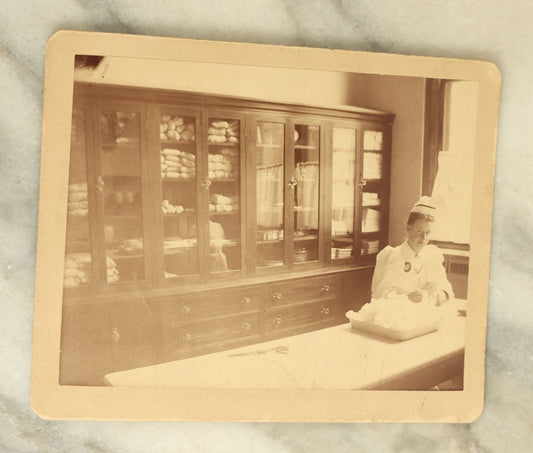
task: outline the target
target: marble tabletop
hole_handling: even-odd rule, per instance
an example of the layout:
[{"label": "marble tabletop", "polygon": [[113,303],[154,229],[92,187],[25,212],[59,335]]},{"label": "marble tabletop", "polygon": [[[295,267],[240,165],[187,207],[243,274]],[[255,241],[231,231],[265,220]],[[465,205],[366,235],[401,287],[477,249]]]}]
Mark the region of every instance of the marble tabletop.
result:
[{"label": "marble tabletop", "polygon": [[[248,0],[163,2],[50,0],[46,2],[6,0],[2,5],[0,72],[2,99],[0,110],[0,239],[3,246],[0,255],[0,318],[2,374],[0,381],[0,450],[16,452],[86,452],[127,451],[233,452],[370,451],[390,452],[437,451],[526,451],[531,440],[533,399],[532,380],[533,363],[529,349],[533,335],[531,327],[533,284],[530,251],[533,247],[533,211],[527,202],[532,198],[531,170],[533,53],[530,48],[533,38],[533,3],[528,0],[441,1],[405,0],[401,2],[369,0],[252,1]],[[45,45],[48,38],[59,29],[69,29],[330,48],[491,60],[499,66],[503,77],[501,116],[498,143],[488,324],[485,409],[477,421],[467,425],[439,424],[399,425],[305,424],[77,422],[45,421],[34,415],[29,404],[30,370],[42,107]]]}]

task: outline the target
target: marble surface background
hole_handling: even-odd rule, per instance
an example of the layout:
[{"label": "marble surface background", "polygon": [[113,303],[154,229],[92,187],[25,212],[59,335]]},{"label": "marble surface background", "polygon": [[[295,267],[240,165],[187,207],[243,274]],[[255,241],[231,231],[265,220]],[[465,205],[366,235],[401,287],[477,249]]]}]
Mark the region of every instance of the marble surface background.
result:
[{"label": "marble surface background", "polygon": [[[533,3],[528,0],[504,2],[498,0],[398,1],[375,0],[365,1],[324,0],[270,1],[231,0],[221,1],[87,1],[49,0],[45,2],[8,0],[2,3],[0,41],[0,82],[1,86],[0,123],[0,333],[1,376],[0,381],[0,450],[13,452],[106,451],[142,452],[151,451],[209,452],[244,451],[262,452],[357,451],[527,451],[527,442],[532,440],[533,364],[528,346],[532,345],[532,287],[533,211],[531,207],[532,130],[533,42]],[[486,401],[484,413],[471,425],[232,424],[186,423],[51,422],[39,419],[29,407],[29,396],[35,252],[36,246],[44,60],[46,39],[59,29],[72,29],[358,50],[492,60],[504,74],[497,163],[488,329]]]}]

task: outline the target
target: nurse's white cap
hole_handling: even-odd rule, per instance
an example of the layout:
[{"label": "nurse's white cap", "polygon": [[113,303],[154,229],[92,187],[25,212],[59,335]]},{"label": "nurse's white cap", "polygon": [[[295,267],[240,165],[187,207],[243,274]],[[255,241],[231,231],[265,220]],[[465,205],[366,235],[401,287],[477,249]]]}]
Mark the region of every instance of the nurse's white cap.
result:
[{"label": "nurse's white cap", "polygon": [[435,204],[431,197],[427,196],[423,196],[413,207],[410,212],[413,213],[418,213],[426,215],[435,216],[436,214],[436,209]]}]

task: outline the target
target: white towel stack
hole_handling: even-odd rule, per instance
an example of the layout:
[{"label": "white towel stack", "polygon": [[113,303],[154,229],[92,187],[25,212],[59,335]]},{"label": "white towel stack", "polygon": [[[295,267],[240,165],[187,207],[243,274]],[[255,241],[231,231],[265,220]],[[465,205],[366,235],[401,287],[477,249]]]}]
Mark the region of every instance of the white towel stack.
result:
[{"label": "white towel stack", "polygon": [[[65,256],[64,273],[64,287],[77,287],[87,285],[91,278],[91,257],[89,253],[70,253]],[[115,282],[119,280],[119,273],[116,267],[115,261],[108,257],[106,258],[107,282]]]},{"label": "white towel stack", "polygon": [[382,154],[378,153],[364,153],[363,172],[363,179],[382,179]]},{"label": "white towel stack", "polygon": [[212,194],[210,198],[209,208],[210,212],[216,212],[220,213],[225,212],[233,212],[239,210],[238,201],[238,196],[233,196],[229,197],[221,194]]},{"label": "white towel stack", "polygon": [[208,175],[210,179],[238,178],[238,170],[239,166],[238,157],[239,159],[238,151],[233,149],[222,149],[220,153],[208,155]]},{"label": "white towel stack", "polygon": [[373,151],[381,151],[383,144],[383,133],[380,131],[374,131],[368,130],[364,132],[364,150]]},{"label": "white towel stack", "polygon": [[78,183],[76,184],[70,184],[68,188],[68,204],[67,211],[69,216],[77,217],[88,216],[88,202],[87,183]]},{"label": "white towel stack", "polygon": [[180,214],[184,212],[184,207],[180,205],[175,205],[171,204],[168,200],[163,200],[162,203],[162,210],[163,214]]},{"label": "white towel stack", "polygon": [[351,246],[349,247],[340,248],[338,247],[332,247],[331,250],[331,258],[334,259],[346,258],[351,256],[352,254],[352,248]]},{"label": "white towel stack", "polygon": [[378,193],[370,192],[365,192],[361,195],[363,195],[362,201],[362,205],[365,207],[376,206],[380,206],[381,202]]},{"label": "white towel stack", "polygon": [[208,130],[208,135],[207,139],[209,143],[239,143],[238,132],[238,121],[230,123],[228,121],[220,120],[216,120],[210,122]]},{"label": "white towel stack", "polygon": [[380,211],[371,208],[363,209],[362,224],[362,232],[367,233],[380,231]]},{"label": "white towel stack", "polygon": [[160,123],[160,140],[167,140],[176,142],[181,141],[195,141],[195,127],[194,123],[185,124],[183,117],[177,116],[172,117],[171,115],[162,115]]},{"label": "white towel stack", "polygon": [[361,252],[362,255],[373,254],[377,254],[379,251],[379,240],[367,240],[363,239],[362,241]]},{"label": "white towel stack", "polygon": [[166,149],[161,150],[161,174],[164,179],[181,179],[193,178],[195,175],[196,156],[194,154],[176,149],[164,148]]}]

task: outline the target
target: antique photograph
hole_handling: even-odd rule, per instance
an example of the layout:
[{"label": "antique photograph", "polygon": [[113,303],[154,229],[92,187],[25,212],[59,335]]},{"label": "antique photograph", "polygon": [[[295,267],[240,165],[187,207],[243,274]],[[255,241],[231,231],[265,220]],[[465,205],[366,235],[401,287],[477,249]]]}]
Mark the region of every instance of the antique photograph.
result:
[{"label": "antique photograph", "polygon": [[470,270],[474,198],[474,168],[479,116],[479,79],[422,73],[415,75],[237,63],[214,58],[210,61],[78,52],[73,55],[68,117],[70,141],[64,150],[69,181],[64,180],[62,277],[57,366],[58,387],[115,389],[130,388],[310,391],[366,391],[450,394],[464,391],[465,358],[472,294]]}]

